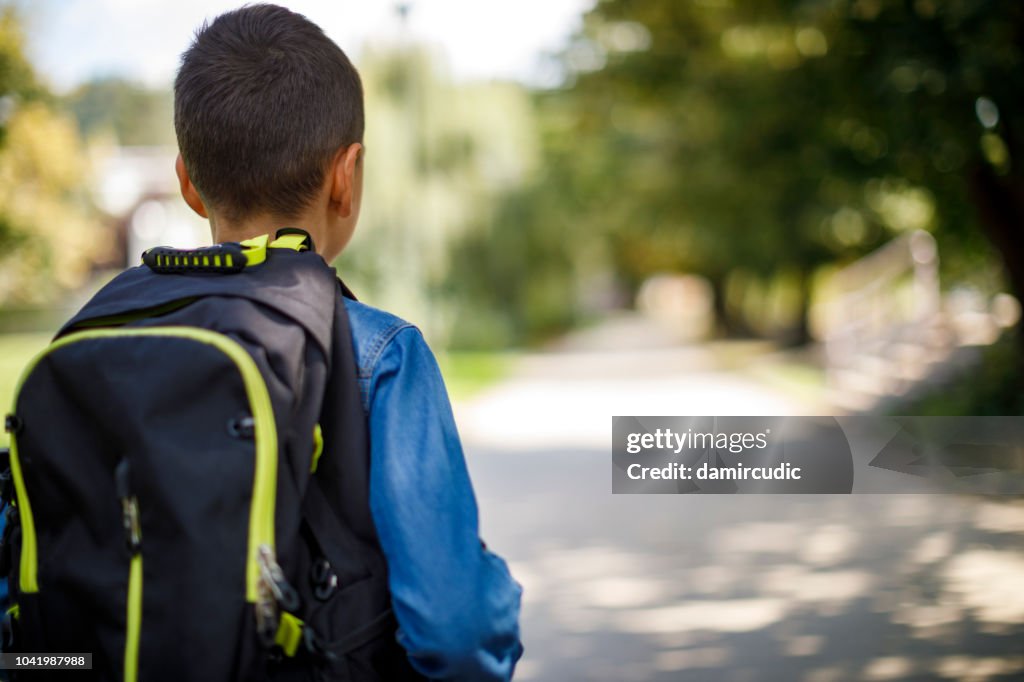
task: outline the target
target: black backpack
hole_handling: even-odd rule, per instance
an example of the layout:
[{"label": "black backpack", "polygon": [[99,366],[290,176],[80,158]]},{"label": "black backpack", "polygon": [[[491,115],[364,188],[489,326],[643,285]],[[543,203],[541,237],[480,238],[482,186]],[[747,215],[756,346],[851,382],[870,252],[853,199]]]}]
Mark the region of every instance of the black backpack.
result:
[{"label": "black backpack", "polygon": [[300,230],[281,230],[278,235],[188,251],[159,247],[144,254],[144,265],[123,272],[94,297],[25,370],[5,425],[10,435],[10,499],[0,564],[11,591],[6,652],[92,653],[92,677],[105,680],[418,680],[396,640],[384,562],[370,515],[368,442],[343,294],[351,296]]}]

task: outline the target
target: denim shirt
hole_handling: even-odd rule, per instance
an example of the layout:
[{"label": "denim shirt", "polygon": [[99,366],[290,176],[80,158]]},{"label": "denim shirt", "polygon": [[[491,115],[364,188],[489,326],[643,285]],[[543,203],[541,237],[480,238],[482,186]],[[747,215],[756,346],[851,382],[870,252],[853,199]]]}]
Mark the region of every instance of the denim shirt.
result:
[{"label": "denim shirt", "polygon": [[518,626],[521,588],[512,578],[503,560],[485,548],[479,540],[477,506],[445,386],[434,357],[418,328],[386,312],[346,298],[364,410],[368,413],[370,445],[370,506],[380,543],[387,562],[392,603],[399,625],[398,638],[415,668],[429,678],[443,680],[509,680],[522,650]]}]

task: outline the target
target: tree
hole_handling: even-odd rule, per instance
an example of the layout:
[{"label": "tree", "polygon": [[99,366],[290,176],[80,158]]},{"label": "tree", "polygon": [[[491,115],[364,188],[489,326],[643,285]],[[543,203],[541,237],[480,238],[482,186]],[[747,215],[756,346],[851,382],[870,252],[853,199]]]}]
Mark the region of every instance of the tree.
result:
[{"label": "tree", "polygon": [[[725,286],[738,270],[766,279],[785,273],[799,284],[805,313],[812,272],[826,264],[851,260],[906,229],[929,229],[937,235],[948,273],[981,279],[979,264],[1001,256],[1014,292],[1024,296],[1024,245],[1017,235],[1024,207],[1020,176],[1021,57],[1024,5],[980,0],[946,3],[900,0],[814,1],[742,0],[726,3],[682,3],[671,0],[604,0],[586,15],[582,30],[561,58],[567,75],[564,87],[537,96],[538,110],[545,127],[559,129],[544,144],[546,173],[522,195],[541,206],[548,192],[560,197],[561,207],[519,231],[544,231],[571,211],[567,248],[577,250],[596,240],[607,245],[606,263],[630,289],[660,270],[703,273],[715,285],[718,312],[730,332],[743,327],[725,304]],[[806,314],[799,316],[792,338],[806,339]]]},{"label": "tree", "polygon": [[23,38],[18,17],[11,7],[0,9],[0,302],[27,304],[50,303],[66,291],[82,283],[101,244],[99,227],[89,199],[89,176],[87,159],[74,122],[54,107],[52,96],[39,84],[25,55]]},{"label": "tree", "polygon": [[847,57],[836,65],[837,72],[854,84],[845,106],[886,136],[891,150],[881,161],[882,171],[928,189],[935,203],[940,244],[945,240],[947,254],[976,250],[977,237],[982,234],[1002,264],[1009,287],[1024,301],[1024,160],[1024,71],[1024,5],[986,0],[945,3],[922,0],[913,3],[889,1],[853,3],[845,20],[841,44]]},{"label": "tree", "polygon": [[64,104],[75,117],[82,134],[87,137],[100,132],[112,132],[120,145],[176,145],[173,124],[173,97],[169,89],[151,89],[121,78],[109,77],[91,81],[80,86],[63,99]]}]

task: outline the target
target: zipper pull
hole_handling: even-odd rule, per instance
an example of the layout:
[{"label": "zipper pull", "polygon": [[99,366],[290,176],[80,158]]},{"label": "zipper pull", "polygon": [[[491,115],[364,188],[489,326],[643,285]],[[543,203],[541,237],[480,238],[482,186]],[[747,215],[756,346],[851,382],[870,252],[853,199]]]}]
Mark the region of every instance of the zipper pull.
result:
[{"label": "zipper pull", "polygon": [[281,567],[277,562],[273,551],[268,545],[264,544],[258,547],[258,557],[262,582],[270,592],[277,603],[283,610],[293,612],[299,608],[300,602],[297,592],[288,582]]},{"label": "zipper pull", "polygon": [[138,553],[141,545],[141,528],[139,516],[138,499],[131,494],[130,475],[130,467],[128,459],[122,459],[115,468],[115,484],[117,493],[121,501],[122,509],[122,521],[128,548],[132,554]]}]

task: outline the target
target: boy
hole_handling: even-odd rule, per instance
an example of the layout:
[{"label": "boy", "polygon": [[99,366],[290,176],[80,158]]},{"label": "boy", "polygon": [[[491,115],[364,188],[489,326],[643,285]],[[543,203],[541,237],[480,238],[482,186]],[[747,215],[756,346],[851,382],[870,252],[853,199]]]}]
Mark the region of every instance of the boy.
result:
[{"label": "boy", "polygon": [[[200,30],[184,55],[175,83],[175,125],[180,153],[175,167],[187,205],[210,222],[214,242],[240,241],[292,225],[308,232],[321,256],[330,263],[348,244],[359,216],[363,168],[363,103],[359,76],[343,52],[315,25],[302,16],[274,5],[251,5],[222,15]],[[370,510],[387,567],[390,597],[398,625],[397,637],[415,671],[432,679],[508,680],[521,653],[517,621],[521,591],[501,559],[486,550],[478,538],[477,509],[444,385],[433,356],[417,328],[385,312],[346,299],[363,405],[370,430]]]}]

